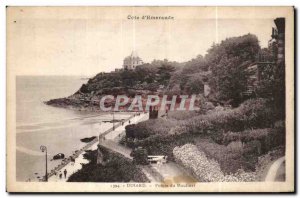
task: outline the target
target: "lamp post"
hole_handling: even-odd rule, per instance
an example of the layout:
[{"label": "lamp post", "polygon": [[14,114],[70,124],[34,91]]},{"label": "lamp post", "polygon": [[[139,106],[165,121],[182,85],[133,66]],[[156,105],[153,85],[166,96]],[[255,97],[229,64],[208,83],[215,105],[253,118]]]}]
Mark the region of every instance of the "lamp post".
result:
[{"label": "lamp post", "polygon": [[40,150],[43,152],[45,152],[45,161],[46,159],[45,164],[45,182],[49,181],[48,180],[47,165],[47,147],[42,145],[41,147],[40,145]]},{"label": "lamp post", "polygon": [[113,112],[113,132],[115,130],[115,126],[114,117],[114,110]]}]

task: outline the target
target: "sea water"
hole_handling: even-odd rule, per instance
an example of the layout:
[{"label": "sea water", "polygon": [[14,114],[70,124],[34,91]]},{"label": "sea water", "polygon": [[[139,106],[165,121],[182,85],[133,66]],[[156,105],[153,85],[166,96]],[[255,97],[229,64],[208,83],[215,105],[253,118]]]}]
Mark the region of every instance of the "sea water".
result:
[{"label": "sea water", "polygon": [[[16,128],[16,143],[17,147],[16,152],[16,173],[17,181],[37,181],[45,175],[45,154],[40,149],[41,144],[47,147],[48,155],[48,172],[56,166],[61,163],[61,160],[52,160],[53,156],[59,153],[63,153],[67,157],[71,155],[85,145],[80,139],[93,136],[97,136],[101,133],[110,128],[112,124],[104,121],[112,120],[113,115],[107,112],[105,113],[80,111],[48,106],[43,102],[51,99],[69,96],[77,91],[83,83],[86,83],[87,79],[79,76],[18,76],[16,79],[16,121],[17,119]],[[131,115],[127,113],[119,113],[114,115],[116,119],[125,119]]]}]

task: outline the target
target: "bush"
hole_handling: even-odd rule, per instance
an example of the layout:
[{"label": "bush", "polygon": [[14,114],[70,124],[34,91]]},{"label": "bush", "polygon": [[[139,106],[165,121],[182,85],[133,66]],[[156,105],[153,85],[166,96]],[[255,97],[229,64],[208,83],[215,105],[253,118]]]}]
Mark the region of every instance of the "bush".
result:
[{"label": "bush", "polygon": [[227,144],[226,145],[233,141],[238,141],[247,142],[255,140],[262,140],[268,136],[271,133],[272,129],[268,128],[264,129],[248,130],[247,130],[240,132],[228,132],[223,134],[223,144]]},{"label": "bush", "polygon": [[90,162],[87,164],[83,164],[83,167],[69,177],[68,182],[132,182],[130,181],[139,182],[148,182],[147,178],[141,170],[129,160],[119,155],[113,153],[106,150],[106,152],[104,152],[107,163],[105,165],[97,164],[96,161],[97,155],[97,151],[92,151],[88,152],[85,156]]},{"label": "bush", "polygon": [[151,135],[159,134],[162,135],[166,135],[170,134],[170,132],[171,128],[177,124],[177,121],[175,120],[167,119],[150,119],[148,120],[143,122],[139,122],[139,123],[134,125],[130,125],[126,126],[126,136],[127,138],[140,139],[144,139],[150,136]]},{"label": "bush", "polygon": [[237,170],[239,171],[234,174],[229,175],[225,175],[224,180],[224,181],[229,182],[250,182],[257,181],[257,177],[255,172],[245,172],[242,170]]},{"label": "bush", "polygon": [[168,119],[183,120],[189,119],[194,117],[198,115],[200,115],[195,111],[169,111],[168,114]]},{"label": "bush", "polygon": [[204,182],[244,182],[255,181],[256,177],[255,173],[251,172],[245,172],[241,169],[232,174],[225,175],[221,170],[221,168],[217,161],[210,159],[206,157],[205,153],[200,150],[198,150],[196,146],[191,144],[187,144],[181,147],[175,147],[173,151],[176,161],[181,164],[185,167],[189,169],[199,181]]},{"label": "bush", "polygon": [[149,129],[149,128],[142,126],[144,125],[139,124],[135,125],[135,124],[131,125],[127,125],[125,128],[126,132],[126,138],[139,139],[143,139],[149,137],[151,133]]},{"label": "bush", "polygon": [[208,139],[203,139],[205,140],[198,141],[196,144],[197,147],[207,155],[207,157],[216,160],[220,165],[222,171],[227,174],[234,173],[238,170],[244,168],[245,164],[245,161],[242,154],[243,154],[242,150],[238,150],[234,149],[234,150],[229,147],[223,146],[225,145],[220,145]]},{"label": "bush", "polygon": [[148,153],[146,149],[138,148],[136,149],[134,149],[131,154],[133,158],[135,164],[147,165],[148,163],[148,158],[147,160],[148,154]]},{"label": "bush", "polygon": [[173,160],[174,160],[173,154],[173,150],[176,146],[180,146],[185,144],[188,143],[193,143],[197,142],[198,139],[203,138],[198,134],[181,134],[177,135],[153,135],[145,139],[141,140],[136,140],[133,144],[132,142],[133,147],[132,148],[142,147],[142,148],[146,149],[149,155],[164,155],[168,156],[168,159],[172,161]]},{"label": "bush", "polygon": [[181,122],[180,125],[182,131],[190,133],[198,133],[207,134],[212,132],[221,131],[231,131],[235,132],[242,131],[248,129],[266,128],[272,126],[272,117],[270,109],[267,106],[267,101],[263,99],[251,99],[241,104],[239,108],[232,109],[228,109],[224,111],[215,111],[209,114],[196,116],[188,120]]},{"label": "bush", "polygon": [[223,134],[222,144],[228,145],[230,142],[235,141],[240,141],[244,143],[248,143],[248,145],[252,145],[251,144],[250,142],[255,143],[260,146],[260,151],[261,153],[265,153],[274,148],[285,144],[285,130],[284,126],[280,125],[275,125],[275,127],[273,128],[258,129],[252,130],[247,130],[240,132],[228,132]]},{"label": "bush", "polygon": [[258,177],[262,182],[264,179],[266,170],[269,168],[269,165],[279,158],[285,155],[285,148],[284,146],[280,146],[276,148],[264,155],[259,157],[256,166],[256,172],[258,176]]},{"label": "bush", "polygon": [[195,145],[189,144],[187,144],[181,147],[175,147],[173,151],[176,161],[181,164],[185,167],[192,171],[199,181],[204,182],[215,182],[222,181],[224,177],[224,175],[219,165],[216,161],[208,159],[203,152],[199,151]]}]

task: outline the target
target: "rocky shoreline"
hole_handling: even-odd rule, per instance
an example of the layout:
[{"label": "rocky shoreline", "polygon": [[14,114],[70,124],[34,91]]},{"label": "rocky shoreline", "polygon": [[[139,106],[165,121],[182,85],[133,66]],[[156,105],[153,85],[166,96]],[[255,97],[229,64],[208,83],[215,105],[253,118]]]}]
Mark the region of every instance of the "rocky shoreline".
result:
[{"label": "rocky shoreline", "polygon": [[79,100],[67,98],[56,98],[58,99],[53,99],[43,102],[47,105],[49,105],[55,107],[63,108],[80,111],[91,111],[96,112],[101,111],[99,105],[97,104],[92,104],[86,101]]}]

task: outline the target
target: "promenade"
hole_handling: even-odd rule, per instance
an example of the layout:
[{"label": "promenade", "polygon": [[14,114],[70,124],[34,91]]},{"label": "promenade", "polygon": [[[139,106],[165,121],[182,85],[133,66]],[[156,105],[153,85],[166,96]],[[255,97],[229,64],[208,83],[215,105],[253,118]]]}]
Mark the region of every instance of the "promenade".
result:
[{"label": "promenade", "polygon": [[[96,150],[99,142],[99,137],[89,143],[72,156],[76,160],[73,163],[69,158],[63,162],[57,167],[48,174],[48,182],[63,182],[67,181],[70,176],[71,175],[81,169],[83,164],[89,163],[89,160],[84,159],[84,155],[86,152],[86,150]],[[138,115],[134,115],[129,118],[125,121],[123,125],[121,123],[115,124],[115,129],[112,127],[106,131],[105,131],[99,135],[100,139],[104,137],[104,146],[105,146],[112,150],[122,154],[126,157],[130,157],[130,149],[127,148],[120,145],[116,142],[121,136],[121,135],[125,134],[125,127],[130,124],[134,124],[148,119],[149,115],[148,113],[141,113]],[[64,175],[64,170],[68,171],[66,177]],[[62,174],[62,178],[59,177],[60,174]],[[100,141],[103,142],[103,140]]]},{"label": "promenade", "polygon": [[[119,142],[120,138],[125,135],[125,127],[130,124],[135,124],[146,120],[149,118],[149,114],[142,113],[139,115],[133,116],[122,124],[115,125],[115,130],[110,129],[100,134],[96,141],[91,144],[79,154],[74,163],[70,162],[58,170],[56,175],[51,175],[48,182],[66,182],[71,175],[82,168],[82,165],[90,162],[83,157],[85,150],[96,150],[98,143],[105,147],[115,152],[120,154],[129,159],[134,159],[130,156],[131,150],[130,148],[120,145]],[[165,164],[160,164],[140,165],[140,167],[143,172],[151,182],[157,182],[192,183],[197,181],[188,173],[184,170],[178,165],[173,162],[169,162]],[[67,170],[67,174],[64,178],[64,172],[65,168]],[[62,174],[62,178],[58,178],[60,174]]]}]

